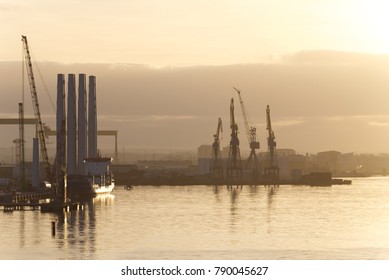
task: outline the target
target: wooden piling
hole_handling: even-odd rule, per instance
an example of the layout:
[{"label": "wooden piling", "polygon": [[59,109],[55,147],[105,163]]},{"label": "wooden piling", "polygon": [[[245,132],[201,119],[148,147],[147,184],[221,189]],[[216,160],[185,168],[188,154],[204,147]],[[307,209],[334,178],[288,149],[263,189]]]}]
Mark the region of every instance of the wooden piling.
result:
[{"label": "wooden piling", "polygon": [[52,226],[52,236],[55,236],[56,234],[55,220],[54,222],[53,220],[51,224]]}]

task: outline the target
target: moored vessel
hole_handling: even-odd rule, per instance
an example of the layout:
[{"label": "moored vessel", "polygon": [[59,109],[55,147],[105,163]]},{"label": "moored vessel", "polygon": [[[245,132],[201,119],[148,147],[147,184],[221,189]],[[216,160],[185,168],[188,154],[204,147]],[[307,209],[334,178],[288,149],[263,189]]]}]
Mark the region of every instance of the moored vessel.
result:
[{"label": "moored vessel", "polygon": [[113,175],[110,169],[112,158],[104,157],[100,157],[96,158],[87,158],[84,160],[85,164],[85,170],[86,174],[71,174],[67,175],[67,189],[69,197],[91,197],[95,196],[99,194],[106,194],[111,193],[115,186]]}]

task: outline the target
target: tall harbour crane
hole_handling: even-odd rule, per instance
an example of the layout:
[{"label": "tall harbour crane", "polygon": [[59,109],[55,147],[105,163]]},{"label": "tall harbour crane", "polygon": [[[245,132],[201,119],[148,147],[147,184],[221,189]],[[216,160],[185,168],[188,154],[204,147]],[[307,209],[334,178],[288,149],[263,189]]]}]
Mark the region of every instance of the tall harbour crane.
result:
[{"label": "tall harbour crane", "polygon": [[223,177],[223,168],[221,155],[220,148],[220,133],[223,132],[222,122],[221,118],[219,118],[216,133],[212,136],[214,137],[214,141],[212,147],[212,159],[210,171],[211,175],[213,179],[222,179]]},{"label": "tall harbour crane", "polygon": [[243,116],[246,132],[250,149],[250,154],[248,159],[246,163],[245,169],[247,170],[251,169],[252,171],[252,175],[253,179],[257,179],[259,174],[259,162],[255,150],[260,148],[260,144],[257,140],[256,132],[256,128],[248,124],[251,124],[251,122],[249,119],[248,114],[242,99],[241,92],[240,90],[234,87],[233,86],[234,89],[238,94],[240,102],[242,114]]},{"label": "tall harbour crane", "polygon": [[34,111],[34,115],[38,122],[37,127],[37,133],[39,140],[41,154],[44,167],[45,174],[47,179],[51,182],[53,181],[53,176],[51,168],[49,161],[48,156],[44,131],[44,125],[42,122],[38,98],[33,70],[30,53],[28,45],[27,37],[22,35],[22,39],[24,52],[24,57],[26,65],[26,70],[27,70],[30,88],[32,99],[32,103]]},{"label": "tall harbour crane", "polygon": [[20,171],[19,182],[20,186],[24,191],[27,190],[26,182],[25,161],[25,153],[24,126],[24,107],[23,103],[19,103],[19,139],[15,142],[18,144],[19,154],[19,162],[18,160]]},{"label": "tall harbour crane", "polygon": [[227,165],[227,179],[231,180],[235,180],[242,179],[242,169],[241,162],[239,145],[238,130],[238,126],[236,122],[235,123],[234,106],[234,100],[232,97],[230,105],[230,119],[231,137],[229,151],[229,155]]},{"label": "tall harbour crane", "polygon": [[279,170],[277,157],[276,148],[276,144],[274,132],[272,128],[270,114],[270,109],[269,105],[267,105],[266,114],[267,125],[268,135],[268,150],[266,158],[266,162],[264,170],[265,176],[266,178],[274,180],[278,180],[279,178]]}]

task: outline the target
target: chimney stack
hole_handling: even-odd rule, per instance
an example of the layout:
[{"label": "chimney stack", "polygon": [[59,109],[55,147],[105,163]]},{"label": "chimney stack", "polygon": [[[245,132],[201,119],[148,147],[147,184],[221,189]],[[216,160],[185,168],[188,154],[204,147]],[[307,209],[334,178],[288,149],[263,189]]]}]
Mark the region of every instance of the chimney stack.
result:
[{"label": "chimney stack", "polygon": [[89,76],[89,94],[88,101],[89,99],[88,106],[89,104],[88,111],[88,157],[91,158],[97,157],[97,121],[96,98],[96,77],[94,76]]},{"label": "chimney stack", "polygon": [[87,104],[86,81],[86,74],[79,74],[78,100],[78,174],[85,174],[85,169],[84,160],[87,156]]},{"label": "chimney stack", "polygon": [[67,120],[68,118],[67,127],[67,174],[76,174],[76,153],[77,155],[76,146],[76,89],[76,80],[74,74],[68,74],[68,103]]}]

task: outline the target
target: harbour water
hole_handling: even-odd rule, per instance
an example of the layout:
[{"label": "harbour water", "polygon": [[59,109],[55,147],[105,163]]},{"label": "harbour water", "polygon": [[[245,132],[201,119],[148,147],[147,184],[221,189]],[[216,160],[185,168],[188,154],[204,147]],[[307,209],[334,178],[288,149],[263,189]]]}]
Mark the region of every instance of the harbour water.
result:
[{"label": "harbour water", "polygon": [[[367,178],[352,178],[353,184],[327,187],[293,186],[217,186],[134,186],[132,190],[126,190],[119,185],[110,196],[99,197],[87,202],[83,210],[69,212],[63,216],[37,211],[16,211],[9,213],[0,213],[0,258],[4,260],[40,259],[47,260],[70,259],[117,260],[152,259],[266,259],[275,260],[290,259],[305,260],[316,259],[320,260],[327,259],[331,260],[348,259],[352,260],[389,259],[389,177],[371,177]],[[53,236],[51,224],[56,221],[56,232]]]}]

